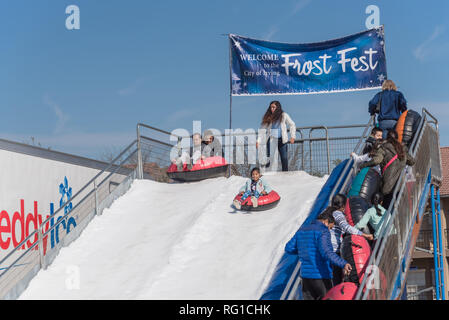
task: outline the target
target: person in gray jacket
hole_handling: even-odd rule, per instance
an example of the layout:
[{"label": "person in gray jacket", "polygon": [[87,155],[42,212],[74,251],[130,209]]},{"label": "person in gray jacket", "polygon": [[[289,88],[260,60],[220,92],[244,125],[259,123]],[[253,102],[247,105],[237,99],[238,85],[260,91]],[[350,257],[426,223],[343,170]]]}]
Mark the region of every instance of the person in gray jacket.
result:
[{"label": "person in gray jacket", "polygon": [[210,157],[217,156],[223,157],[224,155],[223,149],[221,144],[217,138],[213,134],[212,130],[205,130],[203,134],[202,151],[202,159]]}]

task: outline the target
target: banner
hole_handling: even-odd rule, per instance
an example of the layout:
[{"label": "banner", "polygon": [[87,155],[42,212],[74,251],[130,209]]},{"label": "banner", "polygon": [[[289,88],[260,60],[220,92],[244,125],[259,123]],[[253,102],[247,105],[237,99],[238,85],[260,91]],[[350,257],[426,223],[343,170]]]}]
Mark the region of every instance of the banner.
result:
[{"label": "banner", "polygon": [[236,35],[229,35],[231,55],[231,92],[232,96],[258,95],[305,94],[363,90],[380,88],[383,82],[387,77],[384,38],[384,27],[380,27],[339,39],[317,43],[303,44],[296,44],[278,43],[247,38]]}]

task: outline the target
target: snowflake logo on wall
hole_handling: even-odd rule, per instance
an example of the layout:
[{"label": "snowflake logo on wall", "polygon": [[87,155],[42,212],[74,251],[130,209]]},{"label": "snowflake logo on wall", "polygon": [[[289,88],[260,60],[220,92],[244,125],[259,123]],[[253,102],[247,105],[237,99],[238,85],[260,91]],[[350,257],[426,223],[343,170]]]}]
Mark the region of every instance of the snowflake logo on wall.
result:
[{"label": "snowflake logo on wall", "polygon": [[68,181],[67,177],[64,177],[64,182],[59,185],[59,192],[61,196],[59,203],[60,207],[64,206],[65,204],[64,211],[64,215],[68,214],[72,209],[72,204],[71,202],[66,205],[67,201],[68,203],[72,196],[72,188],[68,186]]}]

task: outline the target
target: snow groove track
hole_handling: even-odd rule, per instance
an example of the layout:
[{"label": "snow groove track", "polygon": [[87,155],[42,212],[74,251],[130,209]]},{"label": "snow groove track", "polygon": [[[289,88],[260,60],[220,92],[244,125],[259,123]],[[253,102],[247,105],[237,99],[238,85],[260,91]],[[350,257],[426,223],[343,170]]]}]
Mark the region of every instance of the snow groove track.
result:
[{"label": "snow groove track", "polygon": [[234,210],[231,206],[234,196],[245,181],[243,177],[219,178],[188,184],[164,184],[146,180],[136,180],[129,191],[90,223],[79,238],[68,247],[62,249],[59,256],[47,270],[39,272],[19,299],[258,299],[269,280],[284,249],[284,245],[306,218],[310,208],[326,179],[314,177],[302,172],[269,173],[264,176],[270,184],[282,197],[278,207],[268,211],[249,213]]}]

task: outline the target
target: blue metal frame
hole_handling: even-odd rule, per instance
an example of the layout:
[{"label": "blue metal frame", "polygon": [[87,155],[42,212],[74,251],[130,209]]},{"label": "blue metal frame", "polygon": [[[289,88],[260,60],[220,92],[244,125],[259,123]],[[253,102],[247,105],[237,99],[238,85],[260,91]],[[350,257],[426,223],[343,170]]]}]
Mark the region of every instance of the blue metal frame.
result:
[{"label": "blue metal frame", "polygon": [[444,248],[442,242],[442,234],[440,209],[440,195],[438,187],[435,195],[435,187],[433,184],[431,187],[431,200],[432,214],[433,232],[434,254],[434,266],[435,278],[436,300],[445,300],[444,270],[443,260],[444,258]]},{"label": "blue metal frame", "polygon": [[441,285],[442,299],[445,300],[445,283],[444,278],[445,280],[444,273],[444,267],[445,251],[442,240],[442,229],[441,218],[440,197],[440,191],[438,187],[437,192],[437,206],[439,230],[438,235],[439,233],[439,242],[440,262],[441,281]]},{"label": "blue metal frame", "polygon": [[[433,230],[434,256],[435,288],[437,300],[445,300],[444,269],[443,263],[444,253],[444,248],[442,242],[442,238],[440,208],[440,196],[439,189],[435,192],[436,187],[432,182],[431,170],[430,169],[427,180],[422,193],[417,214],[420,220],[424,213],[425,205],[427,202],[429,190],[430,187],[430,198],[432,213]],[[413,224],[410,231],[404,256],[401,262],[401,267],[398,273],[390,299],[396,299],[399,295],[402,288],[402,284],[406,279],[406,271],[408,259],[411,254],[411,236],[413,232],[414,224]]]},{"label": "blue metal frame", "polygon": [[435,196],[434,187],[432,184],[431,189],[431,203],[432,211],[433,237],[433,241],[434,265],[435,283],[436,299],[440,301],[440,292],[439,265],[439,258],[438,256],[439,254],[437,238],[438,237],[437,233],[437,223],[435,205]]}]

